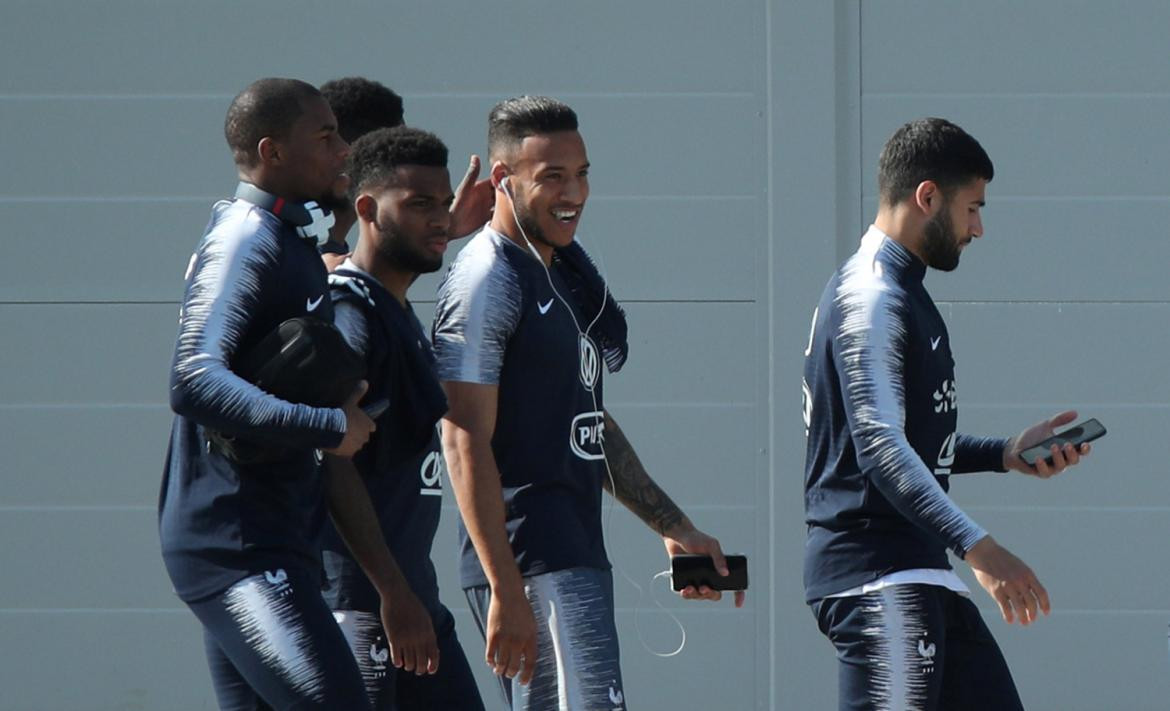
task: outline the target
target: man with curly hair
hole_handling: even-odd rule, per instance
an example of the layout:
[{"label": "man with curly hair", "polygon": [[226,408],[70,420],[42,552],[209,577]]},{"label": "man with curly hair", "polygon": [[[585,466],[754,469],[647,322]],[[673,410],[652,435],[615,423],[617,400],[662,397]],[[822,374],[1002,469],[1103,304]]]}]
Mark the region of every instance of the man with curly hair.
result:
[{"label": "man with curly hair", "polygon": [[436,575],[430,554],[440,515],[444,465],[436,426],[448,405],[438,381],[430,343],[406,295],[418,275],[439,270],[449,240],[451,192],[447,148],[434,134],[401,126],[366,133],[354,143],[348,167],[359,239],[354,252],[331,276],[335,321],[350,345],[366,362],[370,386],[368,400],[388,403],[368,444],[352,458],[329,457],[331,469],[357,469],[367,486],[388,546],[393,553],[391,598],[384,620],[379,620],[379,595],[338,534],[327,530],[323,555],[326,574],[326,598],[353,649],[373,706],[381,711],[475,711],[483,708],[473,676],[456,635],[454,617],[440,601]]},{"label": "man with curly hair", "polygon": [[[376,129],[404,125],[404,109],[402,97],[381,83],[367,78],[354,76],[331,80],[321,85],[321,91],[333,110],[338,122],[339,133],[346,142],[351,144],[364,135]],[[489,180],[479,181],[480,161],[478,156],[472,155],[465,175],[455,192],[455,200],[452,206],[452,236],[459,237],[469,234],[480,227],[490,218],[492,193]],[[329,205],[334,212],[336,222],[330,233],[330,238],[321,248],[323,259],[330,270],[335,269],[349,254],[347,235],[357,220],[352,203],[344,197]],[[344,177],[334,191],[337,196],[344,196],[349,181]]]}]

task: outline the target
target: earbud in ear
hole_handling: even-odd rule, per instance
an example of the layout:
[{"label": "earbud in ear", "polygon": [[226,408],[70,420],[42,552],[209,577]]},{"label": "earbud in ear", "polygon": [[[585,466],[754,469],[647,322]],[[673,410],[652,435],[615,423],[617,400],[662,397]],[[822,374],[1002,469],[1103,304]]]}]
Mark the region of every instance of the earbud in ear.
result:
[{"label": "earbud in ear", "polygon": [[510,176],[505,175],[500,179],[499,184],[502,190],[510,196],[509,185],[509,180]]}]

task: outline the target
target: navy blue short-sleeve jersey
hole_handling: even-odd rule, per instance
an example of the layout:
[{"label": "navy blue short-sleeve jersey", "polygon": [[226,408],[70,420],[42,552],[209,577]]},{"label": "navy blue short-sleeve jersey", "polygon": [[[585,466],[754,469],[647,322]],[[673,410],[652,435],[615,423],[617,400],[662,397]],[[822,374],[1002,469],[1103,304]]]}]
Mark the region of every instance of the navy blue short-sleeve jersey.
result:
[{"label": "navy blue short-sleeve jersey", "polygon": [[[573,318],[584,327],[595,314],[581,315],[555,265],[550,270],[552,282],[566,301],[556,298],[543,265],[533,255],[487,226],[462,249],[440,286],[433,331],[440,380],[499,385],[497,416],[492,448],[501,477],[508,535],[521,574],[527,576],[578,566],[609,569],[601,528],[601,492],[605,470],[602,450],[604,431],[601,358],[594,339],[580,336]],[[461,521],[461,581],[466,588],[488,583]]]},{"label": "navy blue short-sleeve jersey", "polygon": [[[176,591],[183,600],[192,601],[215,594],[249,574],[286,564],[302,563],[318,570],[318,537],[326,512],[314,449],[337,447],[345,432],[343,410],[290,403],[268,394],[231,372],[233,360],[290,317],[315,317],[331,322],[333,312],[323,264],[313,243],[297,235],[296,229],[269,212],[242,200],[217,202],[206,231],[189,265],[170,380],[170,402],[175,414],[159,500],[159,525],[163,556]],[[207,442],[203,428],[270,443],[284,454],[276,461],[244,464],[229,460]]]},{"label": "navy blue short-sleeve jersey", "polygon": [[[447,405],[438,382],[429,339],[409,304],[403,306],[372,277],[347,262],[330,278],[335,301],[336,323],[350,345],[367,363],[369,390],[364,402],[386,399],[390,406],[376,421],[377,429],[353,461],[366,486],[387,544],[411,590],[435,617],[440,612],[436,573],[430,557],[433,540],[439,524],[444,470],[437,424]],[[380,598],[331,523],[323,536],[324,594],[332,609],[378,613]]]}]

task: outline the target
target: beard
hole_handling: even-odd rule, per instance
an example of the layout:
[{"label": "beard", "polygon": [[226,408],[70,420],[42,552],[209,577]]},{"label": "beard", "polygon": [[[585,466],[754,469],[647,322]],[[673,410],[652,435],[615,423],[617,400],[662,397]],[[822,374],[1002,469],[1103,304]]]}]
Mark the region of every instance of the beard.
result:
[{"label": "beard", "polygon": [[547,239],[535,215],[527,206],[514,201],[513,206],[514,215],[522,231],[523,236],[533,241],[555,249],[558,246]]},{"label": "beard", "polygon": [[959,264],[961,252],[958,235],[950,219],[949,204],[948,199],[939,212],[928,220],[925,226],[924,255],[927,266],[946,272],[953,271]]},{"label": "beard", "polygon": [[378,220],[377,225],[379,236],[377,252],[394,267],[403,271],[418,274],[433,273],[441,268],[444,256],[427,253],[416,247],[405,237],[394,221],[387,218]]}]

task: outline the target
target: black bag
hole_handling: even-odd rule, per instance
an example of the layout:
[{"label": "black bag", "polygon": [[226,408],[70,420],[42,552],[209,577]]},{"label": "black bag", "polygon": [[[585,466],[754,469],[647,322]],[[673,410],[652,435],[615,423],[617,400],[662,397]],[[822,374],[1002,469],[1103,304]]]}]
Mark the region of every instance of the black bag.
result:
[{"label": "black bag", "polygon": [[[363,361],[349,346],[340,332],[333,324],[316,318],[299,317],[284,321],[248,352],[237,358],[233,369],[239,376],[278,398],[315,407],[341,407],[365,375]],[[205,430],[210,447],[217,449],[226,457],[241,463],[277,461],[295,454],[295,450],[251,439],[246,436],[231,436],[212,430]]]}]

